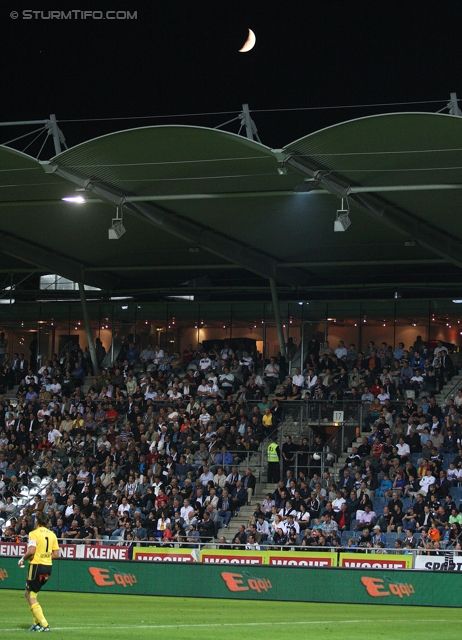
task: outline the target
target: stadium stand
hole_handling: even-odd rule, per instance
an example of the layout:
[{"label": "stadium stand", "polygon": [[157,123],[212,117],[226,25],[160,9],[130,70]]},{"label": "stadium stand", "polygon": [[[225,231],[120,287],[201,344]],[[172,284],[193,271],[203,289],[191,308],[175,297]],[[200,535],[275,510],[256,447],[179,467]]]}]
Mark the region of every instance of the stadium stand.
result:
[{"label": "stadium stand", "polygon": [[[124,345],[118,361],[93,378],[88,354],[76,348],[34,370],[20,365],[14,355],[6,358],[1,375],[3,402],[0,420],[0,521],[3,541],[25,541],[38,511],[46,508],[58,538],[88,543],[101,541],[135,545],[142,543],[189,546],[212,541],[241,548],[368,548],[380,553],[402,549],[461,549],[462,498],[462,394],[457,392],[459,363],[456,354],[449,353],[439,344],[432,352],[423,341],[406,349],[383,345],[377,350],[372,342],[364,354],[351,347],[315,344],[301,370],[288,378],[285,360],[274,360],[279,372],[273,395],[274,380],[266,381],[259,354],[213,348],[206,353],[201,345],[184,359],[156,348],[139,352],[134,344]],[[318,461],[326,452],[326,438],[311,429],[297,443],[288,436],[280,444],[280,482],[265,483],[266,467],[250,470],[264,458],[270,434],[276,434],[290,407],[355,396],[365,418],[332,464],[319,476]]]}]

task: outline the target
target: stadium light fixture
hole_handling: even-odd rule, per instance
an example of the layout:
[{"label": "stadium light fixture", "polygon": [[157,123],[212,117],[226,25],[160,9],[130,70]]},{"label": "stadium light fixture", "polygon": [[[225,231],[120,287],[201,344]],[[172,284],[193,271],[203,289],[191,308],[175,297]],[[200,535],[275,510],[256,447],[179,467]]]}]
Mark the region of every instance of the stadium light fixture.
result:
[{"label": "stadium light fixture", "polygon": [[109,240],[118,240],[121,236],[125,234],[126,230],[123,224],[122,219],[122,213],[121,209],[117,208],[116,218],[113,218],[111,226],[108,230],[108,236]]},{"label": "stadium light fixture", "polygon": [[334,222],[334,232],[344,232],[348,229],[351,224],[351,221],[349,217],[349,211],[348,198],[347,201],[347,209],[344,208],[344,200],[342,197],[342,208],[336,212],[336,218]]},{"label": "stadium light fixture", "polygon": [[79,204],[82,204],[86,202],[85,198],[83,196],[79,195],[74,195],[70,196],[66,196],[62,198],[62,201]]}]

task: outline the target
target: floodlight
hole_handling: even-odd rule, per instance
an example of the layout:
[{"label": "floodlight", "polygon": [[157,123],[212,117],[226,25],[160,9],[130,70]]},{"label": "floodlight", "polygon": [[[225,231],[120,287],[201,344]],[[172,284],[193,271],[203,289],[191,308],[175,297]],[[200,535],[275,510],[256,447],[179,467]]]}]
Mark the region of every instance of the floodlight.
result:
[{"label": "floodlight", "polygon": [[349,212],[348,199],[347,202],[347,207],[348,208],[344,209],[343,197],[342,200],[342,208],[336,212],[336,218],[334,222],[334,232],[345,232],[351,224],[351,221],[349,217]]},{"label": "floodlight", "polygon": [[63,201],[73,203],[81,204],[86,202],[85,198],[83,196],[79,195],[75,195],[71,196],[67,196],[62,198]]},{"label": "floodlight", "polygon": [[113,218],[111,226],[108,230],[108,238],[114,240],[118,240],[126,231],[125,227],[124,227],[121,218]]},{"label": "floodlight", "polygon": [[348,214],[346,214],[342,216],[338,216],[334,222],[334,232],[345,232],[351,224],[351,220],[349,218]]},{"label": "floodlight", "polygon": [[111,240],[118,240],[126,231],[122,221],[123,216],[121,207],[119,216],[119,208],[117,208],[116,218],[113,218],[111,226],[108,231],[108,238]]}]

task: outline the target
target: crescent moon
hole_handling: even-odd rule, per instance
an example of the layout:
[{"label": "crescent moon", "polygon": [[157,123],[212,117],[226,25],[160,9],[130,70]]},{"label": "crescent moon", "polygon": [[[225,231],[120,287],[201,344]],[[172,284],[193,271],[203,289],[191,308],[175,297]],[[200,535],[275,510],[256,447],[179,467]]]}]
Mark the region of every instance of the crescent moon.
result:
[{"label": "crescent moon", "polygon": [[250,29],[248,31],[248,37],[242,48],[238,51],[241,52],[247,52],[251,50],[255,45],[256,41],[256,37],[254,32]]}]

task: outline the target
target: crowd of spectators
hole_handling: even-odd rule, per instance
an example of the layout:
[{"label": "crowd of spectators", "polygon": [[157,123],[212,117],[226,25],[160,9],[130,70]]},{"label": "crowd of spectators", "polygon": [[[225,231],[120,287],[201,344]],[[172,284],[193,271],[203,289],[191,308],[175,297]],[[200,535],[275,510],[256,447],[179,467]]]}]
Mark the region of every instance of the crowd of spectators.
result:
[{"label": "crowd of spectators", "polygon": [[[413,548],[426,553],[443,554],[445,549],[462,551],[462,509],[452,494],[459,485],[446,482],[446,477],[438,474],[436,467],[420,464],[416,470],[410,462],[402,472],[398,459],[383,460],[379,469],[371,469],[370,460],[366,455],[361,459],[357,459],[338,482],[326,470],[320,477],[315,473],[311,479],[301,470],[298,478],[294,478],[290,469],[273,492],[268,493],[263,501],[256,503],[247,528],[242,526],[231,542],[236,548],[273,549],[317,548],[321,550],[366,550],[376,553],[410,553]],[[402,487],[399,482],[389,482],[390,476],[394,478],[404,477],[407,484]],[[462,456],[458,455],[453,466],[459,469]],[[410,480],[414,472],[417,481]]]},{"label": "crowd of spectators", "polygon": [[[310,444],[306,438],[295,444],[288,438],[282,448],[283,479],[272,494],[256,506],[252,522],[229,541],[222,535],[220,542],[248,548],[259,546],[369,547],[382,552],[394,533],[397,547],[427,544],[426,550],[450,546],[458,549],[462,514],[453,497],[462,481],[462,391],[444,407],[438,407],[433,393],[453,377],[458,365],[439,343],[432,355],[419,339],[407,351],[401,342],[395,350],[384,343],[378,350],[372,341],[364,354],[340,342],[335,352],[327,342],[311,349],[304,368],[288,378],[283,358],[271,358],[266,365],[243,349],[234,352],[227,344],[207,350],[198,344],[172,356],[151,344],[139,353],[134,344],[128,344],[122,358],[88,383],[86,375],[91,370],[88,355],[78,350],[66,353],[59,365],[56,357],[33,370],[24,363],[19,369],[16,405],[5,402],[0,417],[0,516],[10,523],[3,531],[3,540],[24,538],[33,525],[36,510],[47,509],[58,538],[87,541],[111,538],[135,543],[141,541],[192,546],[215,537],[241,507],[250,502],[256,483],[250,468],[240,475],[239,464],[250,464],[263,439],[284,419],[284,402],[305,397],[314,400],[343,396],[355,398],[369,408],[363,425],[367,435],[351,453],[337,479],[326,472],[320,478],[310,460],[325,447],[320,437]],[[51,479],[47,489],[19,514],[15,501],[36,477]],[[4,363],[5,377],[18,368]],[[293,476],[297,460],[298,478]]]},{"label": "crowd of spectators", "polygon": [[[395,350],[384,342],[378,350],[372,340],[365,352],[357,351],[353,344],[347,349],[341,340],[335,352],[326,341],[323,345],[312,344],[303,372],[299,368],[275,397],[284,400],[303,398],[331,400],[341,398],[362,404],[364,419],[362,430],[366,433],[358,447],[354,445],[336,479],[327,470],[320,478],[316,458],[326,449],[318,436],[310,447],[307,438],[301,438],[297,445],[288,435],[281,449],[283,479],[262,504],[256,505],[251,525],[233,540],[235,544],[265,547],[275,545],[283,547],[367,548],[383,554],[391,546],[401,552],[416,548],[441,554],[444,548],[461,549],[462,506],[460,501],[462,480],[462,388],[442,406],[437,405],[435,393],[451,380],[460,367],[459,356],[439,341],[432,351],[419,337],[408,350],[401,342]],[[294,478],[295,468],[300,474]]]},{"label": "crowd of spectators", "polygon": [[[111,538],[122,541],[195,544],[215,537],[220,527],[227,527],[233,514],[250,501],[255,485],[255,477],[249,469],[240,477],[237,465],[250,463],[264,437],[276,428],[284,415],[278,400],[268,402],[266,382],[254,370],[259,354],[250,354],[243,349],[235,353],[226,345],[206,351],[201,345],[170,356],[160,348],[149,345],[139,353],[132,342],[114,366],[89,380],[86,375],[91,369],[88,353],[67,351],[59,365],[56,355],[33,371],[27,362],[19,366],[15,403],[4,401],[0,416],[0,515],[4,521],[3,540],[24,539],[33,526],[37,510],[46,509],[58,538],[87,541]],[[26,501],[27,488],[45,478],[49,485],[25,508],[19,510],[16,501]]]},{"label": "crowd of spectators", "polygon": [[408,396],[410,390],[417,396],[424,393],[429,396],[439,392],[461,367],[460,354],[439,341],[433,349],[418,336],[414,344],[407,349],[401,341],[396,348],[384,342],[377,346],[372,340],[364,351],[358,350],[353,343],[347,348],[341,339],[335,349],[327,341],[321,344],[315,341],[311,341],[308,355],[304,362],[303,371],[296,369],[294,375],[288,378],[279,398],[296,399],[306,397],[323,400],[346,396],[348,399],[368,401],[378,398],[382,401],[387,395],[391,400],[400,401]]}]

